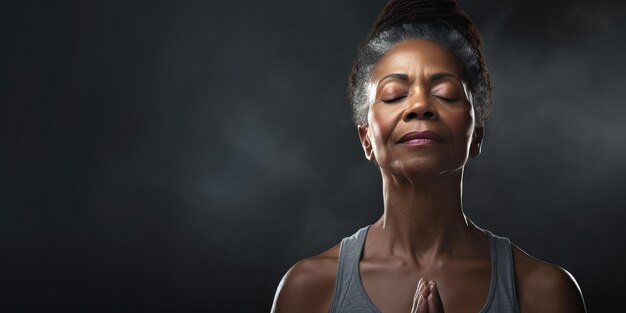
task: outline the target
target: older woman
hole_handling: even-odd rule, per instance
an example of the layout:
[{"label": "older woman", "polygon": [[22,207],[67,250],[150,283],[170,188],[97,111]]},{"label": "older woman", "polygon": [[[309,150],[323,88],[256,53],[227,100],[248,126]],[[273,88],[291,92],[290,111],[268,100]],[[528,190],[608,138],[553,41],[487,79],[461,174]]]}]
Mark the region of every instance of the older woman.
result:
[{"label": "older woman", "polygon": [[279,313],[296,312],[499,312],[585,312],[584,300],[573,277],[564,269],[531,257],[508,240],[478,227],[463,214],[462,185],[464,168],[469,158],[476,158],[480,154],[484,128],[489,113],[491,86],[481,51],[480,37],[475,27],[454,1],[415,1],[401,0],[390,2],[384,9],[357,58],[350,81],[350,95],[359,137],[366,157],[379,167],[383,182],[384,212],[378,221],[359,230],[322,254],[299,261],[287,273],[279,285],[272,310]]}]

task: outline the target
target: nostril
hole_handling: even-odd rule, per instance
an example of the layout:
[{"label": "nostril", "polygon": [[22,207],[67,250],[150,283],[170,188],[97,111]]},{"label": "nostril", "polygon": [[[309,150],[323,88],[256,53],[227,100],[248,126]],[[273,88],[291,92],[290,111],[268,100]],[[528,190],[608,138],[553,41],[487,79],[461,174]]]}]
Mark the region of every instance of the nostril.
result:
[{"label": "nostril", "polygon": [[413,112],[412,112],[407,115],[407,119],[412,119],[417,117],[417,113]]},{"label": "nostril", "polygon": [[433,116],[433,113],[429,111],[425,112],[423,115],[425,116],[423,117],[430,118]]}]

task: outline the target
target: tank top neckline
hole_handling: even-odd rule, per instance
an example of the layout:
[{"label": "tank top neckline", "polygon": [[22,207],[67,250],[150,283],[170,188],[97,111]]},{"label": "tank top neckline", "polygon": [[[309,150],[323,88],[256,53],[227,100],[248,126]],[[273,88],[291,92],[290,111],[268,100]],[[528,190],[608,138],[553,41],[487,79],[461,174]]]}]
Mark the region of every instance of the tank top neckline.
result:
[{"label": "tank top neckline", "polygon": [[[495,294],[497,269],[497,256],[494,236],[490,231],[483,229],[489,239],[491,275],[490,280],[490,285],[486,301],[481,309],[478,313],[485,313],[490,307]],[[356,264],[353,264],[353,268],[356,284],[366,303],[375,313],[382,313],[374,304],[367,293],[362,283],[359,266],[362,255],[367,234],[369,229],[372,225],[369,225],[363,228],[363,234],[360,239],[359,244],[359,250],[356,258],[355,259]]]}]

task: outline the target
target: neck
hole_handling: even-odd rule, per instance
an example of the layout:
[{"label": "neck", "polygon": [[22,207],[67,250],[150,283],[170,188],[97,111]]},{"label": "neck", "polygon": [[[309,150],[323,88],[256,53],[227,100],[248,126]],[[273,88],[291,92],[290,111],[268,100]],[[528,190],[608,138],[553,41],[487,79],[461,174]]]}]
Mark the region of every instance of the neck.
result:
[{"label": "neck", "polygon": [[464,215],[462,205],[462,171],[451,175],[444,175],[422,179],[408,179],[390,174],[381,169],[383,184],[384,214],[371,228],[375,235],[376,246],[382,249],[381,253],[414,259],[416,263],[423,263],[438,259],[445,255],[453,256],[466,248],[474,226]]}]

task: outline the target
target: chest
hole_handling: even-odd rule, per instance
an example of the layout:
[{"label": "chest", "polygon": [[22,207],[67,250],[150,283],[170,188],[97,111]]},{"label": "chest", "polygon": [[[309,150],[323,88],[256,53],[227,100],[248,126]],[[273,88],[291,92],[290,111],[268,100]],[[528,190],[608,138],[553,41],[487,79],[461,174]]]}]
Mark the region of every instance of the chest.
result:
[{"label": "chest", "polygon": [[359,266],[360,280],[364,291],[371,302],[382,312],[386,313],[403,312],[410,312],[418,281],[422,277],[435,280],[438,284],[441,297],[446,313],[479,313],[488,299],[491,282],[491,267],[489,261],[477,262],[465,262],[465,264],[453,264],[434,269],[420,269],[404,264],[391,265],[387,263],[361,261]]}]

